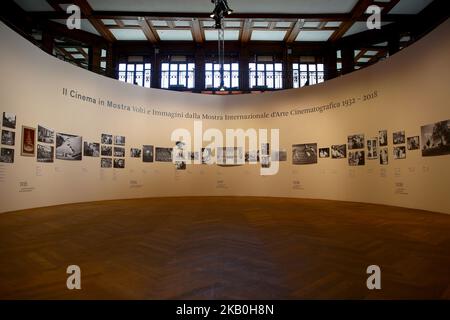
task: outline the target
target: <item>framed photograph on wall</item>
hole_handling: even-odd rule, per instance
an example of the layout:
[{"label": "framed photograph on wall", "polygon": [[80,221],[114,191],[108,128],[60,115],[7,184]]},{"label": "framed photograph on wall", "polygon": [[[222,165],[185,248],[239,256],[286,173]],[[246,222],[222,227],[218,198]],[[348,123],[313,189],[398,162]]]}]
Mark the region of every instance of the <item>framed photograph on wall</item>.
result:
[{"label": "framed photograph on wall", "polygon": [[23,126],[22,126],[21,147],[21,156],[27,156],[34,157],[36,154],[36,129],[31,127]]}]

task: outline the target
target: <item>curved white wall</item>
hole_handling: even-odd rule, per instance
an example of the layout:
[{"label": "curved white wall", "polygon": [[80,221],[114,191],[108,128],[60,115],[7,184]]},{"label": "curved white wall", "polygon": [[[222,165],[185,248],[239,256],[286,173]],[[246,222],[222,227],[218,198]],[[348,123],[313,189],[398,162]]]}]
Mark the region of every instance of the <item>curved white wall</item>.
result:
[{"label": "curved white wall", "polygon": [[[15,164],[0,163],[0,212],[67,203],[98,200],[166,196],[228,195],[314,198],[377,203],[450,213],[450,156],[422,157],[420,150],[408,151],[405,160],[393,160],[392,132],[404,130],[408,137],[420,135],[420,126],[450,118],[449,89],[450,22],[447,21],[428,36],[384,62],[346,76],[311,87],[257,95],[225,96],[210,96],[140,88],[91,73],[49,56],[1,24],[0,29],[2,48],[0,52],[0,68],[2,72],[0,103],[0,112],[8,112],[17,114]],[[260,176],[258,164],[225,168],[214,165],[189,165],[186,171],[176,171],[172,163],[147,163],[129,157],[129,148],[145,145],[171,146],[170,135],[175,128],[193,129],[193,119],[161,117],[110,108],[64,96],[62,92],[64,87],[85,95],[150,110],[217,115],[282,112],[337,103],[350,98],[356,98],[354,105],[318,112],[256,120],[235,121],[203,120],[203,128],[280,128],[280,147],[288,152],[288,161],[280,163],[279,174],[272,176]],[[84,141],[99,142],[102,132],[126,136],[126,169],[100,169],[100,158],[83,157],[83,161],[69,161],[57,160],[52,164],[38,163],[35,157],[20,157],[21,125],[36,127],[41,124],[58,132],[81,135]],[[366,138],[375,137],[382,129],[387,129],[389,136],[389,165],[383,166],[376,160],[366,160],[366,166],[350,167],[347,160],[321,159],[315,165],[292,165],[292,144],[317,142],[319,147],[328,147],[335,144],[347,144],[347,135],[364,133]],[[376,90],[378,97],[365,102],[357,99]]]}]

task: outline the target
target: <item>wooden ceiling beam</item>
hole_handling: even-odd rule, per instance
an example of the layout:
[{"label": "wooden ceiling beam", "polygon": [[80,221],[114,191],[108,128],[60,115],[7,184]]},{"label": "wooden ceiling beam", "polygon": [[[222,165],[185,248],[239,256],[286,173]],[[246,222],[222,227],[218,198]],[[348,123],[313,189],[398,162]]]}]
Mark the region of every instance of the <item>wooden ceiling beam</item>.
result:
[{"label": "wooden ceiling beam", "polygon": [[291,32],[288,32],[285,38],[286,43],[292,43],[295,41],[299,34],[303,26],[305,21],[303,20],[297,20],[296,22],[290,31]]},{"label": "wooden ceiling beam", "polygon": [[153,44],[157,44],[159,41],[160,40],[158,35],[157,32],[154,31],[151,25],[147,19],[141,17],[139,18],[138,19],[138,23],[140,27],[144,33],[148,41],[149,41]]},{"label": "wooden ceiling beam", "polygon": [[242,44],[247,44],[250,40],[251,39],[252,27],[253,23],[251,19],[245,19],[244,22],[241,34],[240,40]]},{"label": "wooden ceiling beam", "polygon": [[373,0],[359,0],[355,5],[350,14],[351,18],[350,19],[343,22],[335,32],[331,35],[330,40],[331,42],[335,42],[342,38],[345,34],[353,25],[365,12],[368,6],[372,5],[373,4]]},{"label": "wooden ceiling beam", "polygon": [[91,7],[87,1],[85,0],[73,0],[75,4],[79,6],[81,11],[92,25],[102,36],[102,37],[107,40],[105,41],[112,42],[116,40],[114,36],[111,32],[103,23],[100,18],[97,18],[93,16],[93,11]]},{"label": "wooden ceiling beam", "polygon": [[201,26],[200,22],[198,19],[194,18],[193,20],[192,18],[192,31],[193,37],[196,43],[201,44],[205,41],[204,33]]}]

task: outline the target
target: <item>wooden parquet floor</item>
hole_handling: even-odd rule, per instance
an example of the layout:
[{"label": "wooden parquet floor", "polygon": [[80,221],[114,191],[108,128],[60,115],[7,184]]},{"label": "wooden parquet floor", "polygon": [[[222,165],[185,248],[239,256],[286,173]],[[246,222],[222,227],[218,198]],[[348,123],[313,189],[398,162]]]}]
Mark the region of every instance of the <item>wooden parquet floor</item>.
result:
[{"label": "wooden parquet floor", "polygon": [[[162,198],[99,202],[67,205],[0,214],[0,299],[373,299],[450,299],[450,215],[393,207],[356,203],[316,200],[234,197],[199,197],[195,198]],[[369,291],[366,286],[366,267],[373,264],[380,265],[382,272],[382,290]],[[82,290],[69,291],[66,287],[66,267],[73,264],[79,265],[82,273]]]}]

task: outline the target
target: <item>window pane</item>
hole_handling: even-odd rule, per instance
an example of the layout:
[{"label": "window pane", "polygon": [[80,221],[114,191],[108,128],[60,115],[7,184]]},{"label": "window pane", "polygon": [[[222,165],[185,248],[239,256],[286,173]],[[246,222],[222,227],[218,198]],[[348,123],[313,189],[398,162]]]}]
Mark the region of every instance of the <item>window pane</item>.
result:
[{"label": "window pane", "polygon": [[256,70],[256,64],[254,63],[249,63],[249,70],[252,71]]},{"label": "window pane", "polygon": [[127,68],[129,72],[130,71],[134,71],[135,69],[135,68],[134,64],[128,64]]},{"label": "window pane", "polygon": [[317,66],[317,70],[320,71],[324,71],[324,65],[322,64],[318,64]]},{"label": "window pane", "polygon": [[307,71],[308,69],[306,64],[300,64],[300,71]]},{"label": "window pane", "polygon": [[144,87],[149,88],[151,87],[151,71],[150,69],[146,69],[145,71],[144,82]]},{"label": "window pane", "polygon": [[118,80],[124,82],[126,81],[126,72],[119,72]]},{"label": "window pane", "polygon": [[239,64],[237,63],[233,63],[232,66],[232,70],[234,71],[238,71],[239,69]]},{"label": "window pane", "polygon": [[133,84],[134,82],[134,72],[130,71],[132,72],[127,72],[127,78],[126,82],[129,83]]},{"label": "window pane", "polygon": [[137,64],[136,67],[136,71],[143,71],[143,65],[141,64]]},{"label": "window pane", "polygon": [[293,88],[299,88],[300,84],[299,73],[298,69],[294,69],[293,72]]},{"label": "window pane", "polygon": [[139,72],[137,71],[135,75],[135,84],[140,85],[138,86],[143,86],[143,72]]},{"label": "window pane", "polygon": [[205,70],[210,71],[212,71],[212,63],[206,63],[205,66]]},{"label": "window pane", "polygon": [[310,64],[309,67],[309,71],[316,71],[316,65],[312,64]]},{"label": "window pane", "polygon": [[282,71],[283,67],[282,69],[282,63],[276,63],[275,66],[275,70],[278,71]]},{"label": "window pane", "polygon": [[169,64],[167,63],[163,63],[162,66],[162,71],[168,71],[169,69]]},{"label": "window pane", "polygon": [[119,71],[126,71],[126,64],[122,63],[120,64],[119,65]]},{"label": "window pane", "polygon": [[232,77],[232,82],[231,84],[232,88],[239,88],[239,72],[233,72]]},{"label": "window pane", "polygon": [[206,71],[205,74],[205,87],[208,89],[213,87],[213,78],[212,71]]},{"label": "window pane", "polygon": [[152,69],[151,68],[151,64],[150,63],[146,63],[145,65],[145,69],[148,70]]}]

